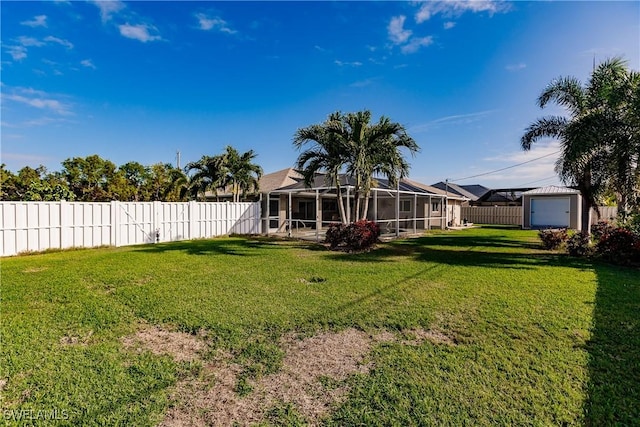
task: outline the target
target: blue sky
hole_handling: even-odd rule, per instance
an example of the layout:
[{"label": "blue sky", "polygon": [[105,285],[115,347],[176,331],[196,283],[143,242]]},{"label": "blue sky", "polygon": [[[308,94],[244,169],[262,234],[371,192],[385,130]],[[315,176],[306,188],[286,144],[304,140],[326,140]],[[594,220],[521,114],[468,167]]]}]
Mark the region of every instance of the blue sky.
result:
[{"label": "blue sky", "polygon": [[[519,140],[525,128],[540,115],[562,113],[558,108],[538,109],[535,102],[543,87],[557,76],[572,75],[586,82],[594,62],[622,55],[633,69],[640,69],[640,2],[492,2],[479,0],[435,2],[159,2],[1,1],[2,161],[11,170],[43,164],[50,170],[61,170],[60,162],[67,158],[97,154],[119,165],[133,160],[148,165],[159,162],[176,163],[176,151],[180,150],[183,163],[220,152],[229,144],[243,151],[253,149],[259,154],[256,160],[267,173],[292,166],[298,154],[291,142],[295,129],[323,121],[330,112],[370,109],[376,119],[383,114],[404,125],[422,149],[412,160],[411,178],[427,183],[448,179],[464,184],[480,183],[492,188],[557,184],[553,168],[558,148],[556,141],[543,141],[527,154],[519,149]],[[465,180],[460,179],[541,157],[547,157],[497,173]]]}]

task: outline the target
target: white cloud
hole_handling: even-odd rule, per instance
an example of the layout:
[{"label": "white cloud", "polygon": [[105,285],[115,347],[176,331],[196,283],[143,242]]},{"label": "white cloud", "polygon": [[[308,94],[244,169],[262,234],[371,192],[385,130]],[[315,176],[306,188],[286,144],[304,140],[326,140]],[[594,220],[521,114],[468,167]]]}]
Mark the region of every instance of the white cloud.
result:
[{"label": "white cloud", "polygon": [[80,62],[81,65],[88,68],[96,69],[96,67],[90,59],[85,59]]},{"label": "white cloud", "polygon": [[2,95],[4,99],[20,103],[39,109],[48,110],[60,115],[72,115],[69,105],[59,100],[53,98],[47,95],[42,92],[31,89],[21,89],[20,93],[4,94]]},{"label": "white cloud", "polygon": [[428,20],[433,16],[440,14],[447,16],[459,16],[466,12],[478,13],[483,12],[487,12],[491,15],[502,12],[506,12],[511,8],[510,4],[505,1],[499,0],[495,1],[491,0],[447,0],[443,1],[429,1],[422,3],[420,8],[416,14],[415,19],[418,24]]},{"label": "white cloud", "polygon": [[27,49],[23,46],[7,46],[7,51],[12,57],[14,61],[20,61],[26,58],[27,56]]},{"label": "white cloud", "polygon": [[44,41],[51,43],[56,43],[61,45],[67,48],[67,49],[71,49],[75,46],[72,43],[67,40],[58,38],[53,36],[48,36],[44,38]]},{"label": "white cloud", "polygon": [[47,16],[45,15],[37,15],[39,16],[35,16],[32,20],[23,21],[19,24],[34,28],[35,27],[47,27]]},{"label": "white cloud", "polygon": [[444,125],[464,125],[479,121],[485,117],[497,111],[498,110],[485,110],[485,111],[463,114],[452,115],[439,118],[411,128],[410,131],[416,133],[424,131]]},{"label": "white cloud", "polygon": [[357,67],[362,66],[362,63],[358,61],[348,62],[341,61],[339,60],[335,60],[334,63],[339,66],[348,66]]},{"label": "white cloud", "polygon": [[223,33],[230,34],[234,34],[238,32],[232,29],[228,26],[227,22],[219,17],[209,17],[203,13],[199,13],[194,16],[198,19],[199,24],[199,28],[206,31],[215,30]]},{"label": "white cloud", "polygon": [[456,25],[456,23],[452,21],[448,21],[443,24],[443,28],[446,30],[451,29]]},{"label": "white cloud", "polygon": [[511,71],[518,71],[523,69],[526,68],[526,64],[522,63],[518,63],[516,64],[510,64],[506,66],[505,67],[506,70]]},{"label": "white cloud", "polygon": [[401,47],[402,53],[407,54],[414,53],[418,51],[422,47],[431,45],[433,42],[433,37],[427,36],[428,37],[415,38],[411,38],[409,42],[405,45]]},{"label": "white cloud", "polygon": [[151,41],[159,40],[162,38],[158,35],[152,35],[149,31],[157,31],[155,27],[144,24],[131,25],[127,23],[118,26],[120,33],[122,36],[140,41],[144,43]]},{"label": "white cloud", "polygon": [[96,0],[91,2],[100,9],[100,13],[103,24],[104,23],[111,20],[112,16],[126,7],[126,6],[122,1],[116,0]]},{"label": "white cloud", "polygon": [[350,87],[359,88],[366,87],[372,85],[375,81],[377,79],[371,78],[367,79],[354,82],[349,85]]},{"label": "white cloud", "polygon": [[395,44],[401,44],[406,42],[412,34],[412,30],[407,30],[403,28],[406,17],[402,15],[400,16],[393,17],[387,27],[389,39]]},{"label": "white cloud", "polygon": [[[557,140],[553,140],[548,143],[542,144],[534,144],[531,150],[526,152],[521,150],[510,152],[493,157],[488,157],[481,159],[485,162],[489,162],[492,164],[489,170],[495,170],[516,165],[518,166],[481,177],[483,181],[512,181],[514,185],[533,183],[557,177],[555,170],[555,164],[559,156],[560,144]],[[546,185],[550,183],[543,183],[542,185]]]},{"label": "white cloud", "polygon": [[19,38],[18,36],[18,41],[22,46],[27,47],[39,47],[44,45],[45,43],[37,39],[32,37],[20,36]]}]

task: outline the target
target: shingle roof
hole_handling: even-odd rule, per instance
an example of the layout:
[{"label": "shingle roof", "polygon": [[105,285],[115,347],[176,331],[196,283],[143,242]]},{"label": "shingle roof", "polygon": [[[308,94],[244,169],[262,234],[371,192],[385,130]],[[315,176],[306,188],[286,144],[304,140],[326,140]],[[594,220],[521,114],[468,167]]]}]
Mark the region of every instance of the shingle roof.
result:
[{"label": "shingle roof", "polygon": [[448,193],[453,193],[466,198],[472,201],[476,201],[477,200],[489,191],[489,189],[481,185],[460,185],[453,183],[439,182],[431,186],[447,192]]},{"label": "shingle roof", "polygon": [[561,195],[566,194],[580,194],[581,191],[567,187],[555,186],[551,185],[551,186],[542,187],[527,191],[522,194],[525,195],[530,195],[551,194]]},{"label": "shingle roof", "polygon": [[293,168],[289,168],[267,174],[262,176],[259,181],[259,188],[260,192],[264,193],[297,183],[302,179],[302,175]]},{"label": "shingle roof", "polygon": [[[428,185],[406,179],[402,179],[399,186],[401,191],[428,194],[441,196],[446,194],[443,191]],[[304,181],[300,180],[299,182],[276,189],[278,191],[285,191],[311,189],[323,188],[324,189],[333,187],[333,183],[327,182],[325,174],[317,174],[314,178],[312,183],[309,187],[305,185]],[[374,188],[382,189],[395,190],[395,186],[391,186],[387,179],[379,178],[374,178]],[[340,174],[340,183],[344,186],[354,186],[355,182],[352,178],[344,174]],[[457,198],[454,195],[450,194],[450,198]]]}]

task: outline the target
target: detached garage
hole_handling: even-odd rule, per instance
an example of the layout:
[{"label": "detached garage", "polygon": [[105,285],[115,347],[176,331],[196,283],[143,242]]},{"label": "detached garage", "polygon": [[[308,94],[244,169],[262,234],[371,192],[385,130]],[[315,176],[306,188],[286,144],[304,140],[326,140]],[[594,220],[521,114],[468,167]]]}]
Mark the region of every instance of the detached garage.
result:
[{"label": "detached garage", "polygon": [[581,226],[581,214],[582,202],[580,192],[571,188],[554,186],[548,186],[528,191],[523,193],[523,228],[529,229],[558,228],[563,227],[580,230]]}]

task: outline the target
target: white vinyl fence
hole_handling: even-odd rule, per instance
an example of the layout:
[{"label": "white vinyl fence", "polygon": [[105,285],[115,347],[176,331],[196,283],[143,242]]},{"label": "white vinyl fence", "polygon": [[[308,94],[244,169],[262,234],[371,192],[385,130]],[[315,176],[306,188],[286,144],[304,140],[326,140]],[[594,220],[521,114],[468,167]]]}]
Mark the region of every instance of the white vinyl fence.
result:
[{"label": "white vinyl fence", "polygon": [[261,203],[193,202],[176,203],[164,202],[63,202],[0,202],[0,256],[14,255],[22,252],[77,247],[120,246],[211,237],[232,234],[261,234]]}]

